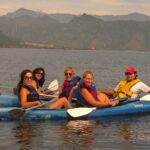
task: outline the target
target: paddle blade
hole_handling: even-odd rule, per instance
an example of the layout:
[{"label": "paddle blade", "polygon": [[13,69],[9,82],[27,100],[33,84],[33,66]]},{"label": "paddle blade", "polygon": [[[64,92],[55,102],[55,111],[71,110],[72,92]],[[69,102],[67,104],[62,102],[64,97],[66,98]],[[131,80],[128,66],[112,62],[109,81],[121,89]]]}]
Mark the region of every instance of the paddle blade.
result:
[{"label": "paddle blade", "polygon": [[143,96],[138,100],[143,101],[150,101],[150,94],[148,94]]},{"label": "paddle blade", "polygon": [[13,117],[19,119],[22,117],[23,117],[23,116],[25,112],[25,110],[19,109],[14,109],[10,111],[9,110],[9,114]]},{"label": "paddle blade", "polygon": [[48,87],[48,90],[53,91],[54,91],[58,90],[59,87],[58,80],[55,80],[51,82]]},{"label": "paddle blade", "polygon": [[96,109],[96,107],[90,108],[86,108],[82,107],[84,108],[77,108],[69,109],[67,110],[68,114],[72,117],[76,117],[74,118],[79,117],[86,115],[90,113],[94,110]]}]

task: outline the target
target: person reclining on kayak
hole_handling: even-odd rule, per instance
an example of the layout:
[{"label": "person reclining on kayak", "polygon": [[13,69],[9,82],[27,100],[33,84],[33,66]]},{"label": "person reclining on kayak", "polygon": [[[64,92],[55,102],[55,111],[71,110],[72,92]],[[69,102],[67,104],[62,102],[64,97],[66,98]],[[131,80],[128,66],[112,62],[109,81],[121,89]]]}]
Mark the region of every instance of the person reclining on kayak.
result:
[{"label": "person reclining on kayak", "polygon": [[116,100],[117,101],[111,101],[105,94],[101,93],[97,93],[96,88],[96,86],[94,84],[94,76],[92,72],[90,71],[85,71],[83,75],[83,79],[80,81],[79,86],[78,84],[75,88],[74,86],[70,94],[69,99],[71,99],[75,92],[76,94],[75,93],[77,100],[77,102],[81,105],[79,106],[86,107],[96,107],[98,108],[110,106],[115,106],[120,102]]},{"label": "person reclining on kayak", "polygon": [[148,86],[139,79],[137,73],[136,68],[131,66],[132,67],[127,67],[125,70],[125,74],[126,78],[121,81],[114,89],[106,90],[101,90],[99,91],[105,94],[114,97],[112,98],[128,99],[136,99],[140,96],[139,95],[141,92],[150,93],[150,87]]},{"label": "person reclining on kayak", "polygon": [[[37,91],[37,86],[35,80],[33,80],[33,74],[31,70],[23,70],[20,75],[20,80],[17,86],[18,88],[18,94],[19,92],[18,96],[20,100],[21,104],[22,107],[27,108],[37,105],[40,107],[43,107],[42,103],[40,102],[39,95],[40,94],[38,90]],[[67,99],[65,98],[61,98],[59,99],[55,102],[51,104],[48,108],[59,109],[63,107],[67,108],[67,109],[71,108],[71,106]]]},{"label": "person reclining on kayak", "polygon": [[65,97],[68,98],[72,88],[77,85],[78,85],[79,82],[81,78],[79,76],[75,76],[75,72],[73,68],[71,67],[67,67],[66,69],[65,67],[64,74],[66,78],[63,84],[60,89],[58,96],[61,98],[61,97]]}]

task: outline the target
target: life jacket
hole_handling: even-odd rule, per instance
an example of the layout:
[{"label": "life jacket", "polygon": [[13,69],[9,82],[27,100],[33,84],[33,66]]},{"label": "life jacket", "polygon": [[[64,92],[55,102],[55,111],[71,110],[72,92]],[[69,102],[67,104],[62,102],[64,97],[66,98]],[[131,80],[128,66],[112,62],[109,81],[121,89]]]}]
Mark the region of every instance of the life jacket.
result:
[{"label": "life jacket", "polygon": [[39,80],[35,80],[38,90],[40,86]]},{"label": "life jacket", "polygon": [[[133,96],[131,95],[135,93],[131,92],[131,88],[137,83],[142,81],[140,79],[136,79],[132,81],[128,82],[127,81],[126,79],[121,81],[117,91],[117,96],[120,98],[124,98]],[[136,92],[135,94],[137,94]]]},{"label": "life jacket", "polygon": [[77,90],[75,94],[77,99],[78,99],[78,103],[82,104],[82,106],[92,107],[92,105],[87,102],[83,96],[81,92],[82,87],[83,88],[86,88],[92,96],[96,99],[97,99],[97,96],[96,87],[94,83],[92,85],[88,85],[86,84],[82,81],[81,80],[78,86]]},{"label": "life jacket", "polygon": [[38,89],[42,87],[43,87],[45,80],[42,82],[38,80],[35,80],[36,84]]},{"label": "life jacket", "polygon": [[77,82],[79,82],[81,78],[78,76],[75,77],[71,80],[70,81],[66,80],[64,81],[61,95],[59,96],[62,97],[67,97],[68,98],[72,88],[75,86],[76,86]]},{"label": "life jacket", "polygon": [[[34,87],[24,84],[22,84],[19,86],[25,88],[30,91],[30,94],[27,95],[27,101],[30,102],[36,101],[39,100],[39,96],[37,92]],[[19,101],[20,99],[20,94],[18,93]]]}]

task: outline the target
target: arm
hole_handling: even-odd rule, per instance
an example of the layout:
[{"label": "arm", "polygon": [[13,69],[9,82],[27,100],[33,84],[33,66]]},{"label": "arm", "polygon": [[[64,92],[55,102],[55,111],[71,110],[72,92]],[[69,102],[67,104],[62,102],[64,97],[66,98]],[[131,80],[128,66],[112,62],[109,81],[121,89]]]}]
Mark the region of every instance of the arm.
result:
[{"label": "arm", "polygon": [[39,95],[42,93],[43,94],[43,92],[42,92],[37,88],[37,84],[35,80],[34,79],[31,85],[33,88],[34,86],[34,88]]},{"label": "arm", "polygon": [[150,87],[144,83],[143,84],[142,91],[146,93],[150,93]]},{"label": "arm", "polygon": [[72,99],[74,94],[75,94],[76,91],[78,87],[78,85],[77,85],[72,88],[68,98],[68,100],[70,103]]},{"label": "arm", "polygon": [[110,96],[114,95],[115,92],[114,89],[109,89],[111,90],[99,90],[98,93],[103,93],[107,95],[111,95]]},{"label": "arm", "polygon": [[58,97],[61,95],[63,87],[63,85],[62,85],[59,90],[58,95]]},{"label": "arm", "polygon": [[115,98],[117,96],[117,92],[113,89],[109,89],[111,90],[100,90],[96,92],[99,93],[103,93],[107,95],[113,97],[111,98]]},{"label": "arm", "polygon": [[102,93],[103,93],[107,95],[112,97],[113,98],[117,97],[118,93],[119,92],[117,92],[120,85],[120,81],[119,83],[114,89],[104,90],[100,90],[97,92]]},{"label": "arm", "polygon": [[93,106],[100,108],[101,107],[108,106],[108,104],[103,104],[99,101],[96,101],[86,88],[82,88],[81,91],[82,94],[84,98],[87,102]]},{"label": "arm", "polygon": [[133,93],[138,93],[142,92],[146,93],[150,93],[150,87],[144,83],[142,82],[140,82],[136,84],[131,88],[131,91],[135,92]]},{"label": "arm", "polygon": [[20,95],[21,106],[24,108],[28,108],[33,106],[38,105],[41,107],[43,105],[38,101],[32,102],[28,102],[27,100],[27,96],[29,93],[30,92],[26,89],[25,88],[21,88]]}]

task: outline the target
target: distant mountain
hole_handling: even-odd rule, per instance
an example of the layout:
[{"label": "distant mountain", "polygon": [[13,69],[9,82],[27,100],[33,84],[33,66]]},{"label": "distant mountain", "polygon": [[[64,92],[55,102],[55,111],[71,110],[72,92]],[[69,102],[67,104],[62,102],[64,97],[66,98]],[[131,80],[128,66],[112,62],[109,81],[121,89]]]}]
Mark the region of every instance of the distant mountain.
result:
[{"label": "distant mountain", "polygon": [[37,12],[23,8],[18,9],[17,11],[10,13],[6,14],[5,17],[14,18],[22,16],[28,16],[35,17],[39,17],[45,15],[45,13]]},{"label": "distant mountain", "polygon": [[20,47],[22,43],[21,41],[15,38],[10,38],[5,35],[1,32],[0,33],[0,47],[18,47],[19,46]]},{"label": "distant mountain", "polygon": [[68,23],[62,23],[53,18],[48,15],[44,15],[37,17],[33,17],[28,15],[18,16],[20,17],[11,18],[4,16],[0,17],[0,31],[4,33],[7,37],[14,38],[14,37],[23,41],[29,46],[41,46],[46,45],[46,47],[58,48],[71,49],[92,49],[115,50],[145,50],[150,51],[150,31],[149,29],[150,25],[150,21],[139,21],[128,20],[106,21],[87,14],[82,15],[73,17]]},{"label": "distant mountain", "polygon": [[[81,15],[65,14],[49,14],[41,12],[33,11],[28,9],[22,8],[19,9],[11,13],[6,14],[5,17],[14,18],[22,16],[41,17],[39,16],[42,16],[47,15],[52,18],[62,23],[67,23],[73,19],[74,17],[78,17]],[[105,21],[110,21],[123,20],[127,20],[142,21],[146,21],[150,20],[150,16],[135,12],[136,13],[133,13],[125,15],[115,15],[117,16],[111,15],[104,15],[102,16],[98,15],[94,15],[94,17],[101,19],[103,19]]]},{"label": "distant mountain", "polygon": [[94,16],[96,17],[104,20],[105,21],[109,21],[124,20],[129,20],[142,21],[146,21],[150,20],[150,16],[139,13],[130,13],[132,14],[124,15],[115,15],[117,16],[110,15],[98,16]]},{"label": "distant mountain", "polygon": [[3,16],[6,17],[11,18],[15,18],[23,16],[24,16],[39,17],[47,15],[48,16],[60,22],[64,23],[68,22],[76,16],[77,15],[67,14],[49,14],[41,12],[38,12],[23,8],[22,8],[18,9],[18,10],[11,13],[9,13]]},{"label": "distant mountain", "polygon": [[70,14],[51,14],[47,15],[54,19],[62,23],[67,23],[73,19],[75,16],[76,18],[76,15]]},{"label": "distant mountain", "polygon": [[67,24],[67,26],[64,33],[60,34],[61,39],[61,43],[59,43],[62,47],[65,46],[71,48],[71,47],[75,49],[95,49],[114,50],[150,50],[150,43],[148,42],[150,38],[150,32],[149,28],[150,24],[150,21],[145,22],[127,21],[112,21],[108,22],[101,20],[89,15],[84,14],[84,15],[75,18]]}]

